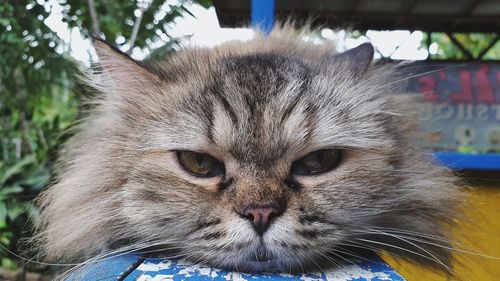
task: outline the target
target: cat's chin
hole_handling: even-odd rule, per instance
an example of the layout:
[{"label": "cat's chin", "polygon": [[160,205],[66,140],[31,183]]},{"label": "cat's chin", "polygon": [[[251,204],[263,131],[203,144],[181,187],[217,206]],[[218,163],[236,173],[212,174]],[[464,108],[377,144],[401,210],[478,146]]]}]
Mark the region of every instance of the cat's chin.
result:
[{"label": "cat's chin", "polygon": [[281,272],[282,270],[282,264],[277,261],[278,260],[274,260],[270,259],[272,260],[267,260],[263,261],[255,260],[244,261],[238,264],[237,268],[234,269],[238,271],[240,272],[255,273],[270,273]]}]

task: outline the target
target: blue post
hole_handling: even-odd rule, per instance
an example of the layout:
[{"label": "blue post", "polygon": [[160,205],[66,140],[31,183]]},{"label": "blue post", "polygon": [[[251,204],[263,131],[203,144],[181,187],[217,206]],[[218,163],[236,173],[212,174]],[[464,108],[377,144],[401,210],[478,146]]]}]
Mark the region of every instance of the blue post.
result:
[{"label": "blue post", "polygon": [[266,33],[270,33],[273,27],[274,23],[275,4],[275,0],[251,0],[251,24],[252,26],[261,30]]}]

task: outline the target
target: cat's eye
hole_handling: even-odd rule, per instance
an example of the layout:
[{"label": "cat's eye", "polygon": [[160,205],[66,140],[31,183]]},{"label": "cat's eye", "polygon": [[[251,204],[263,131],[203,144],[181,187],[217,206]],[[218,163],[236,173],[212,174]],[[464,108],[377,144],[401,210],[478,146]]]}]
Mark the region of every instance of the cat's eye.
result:
[{"label": "cat's eye", "polygon": [[225,169],[223,163],[222,163],[213,157],[207,154],[200,153],[189,151],[178,151],[177,156],[180,163],[183,168],[192,174],[199,177],[213,177],[218,176],[224,174]]},{"label": "cat's eye", "polygon": [[339,164],[341,157],[341,151],[338,149],[325,149],[312,152],[297,161],[293,162],[291,169],[291,175],[315,175],[327,172],[335,168]]}]

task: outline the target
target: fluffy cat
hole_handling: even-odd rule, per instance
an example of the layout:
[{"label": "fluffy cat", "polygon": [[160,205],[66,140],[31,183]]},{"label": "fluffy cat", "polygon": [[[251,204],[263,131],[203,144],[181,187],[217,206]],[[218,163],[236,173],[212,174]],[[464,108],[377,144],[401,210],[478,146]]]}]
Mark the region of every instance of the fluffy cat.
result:
[{"label": "fluffy cat", "polygon": [[390,86],[396,74],[386,67],[371,66],[373,46],[365,44],[341,54],[335,54],[332,46],[307,43],[287,35],[288,31],[276,30],[269,37],[261,36],[246,42],[232,42],[211,49],[197,48],[177,52],[165,60],[152,63],[137,62],[99,40],[95,41],[101,72],[90,76],[88,83],[99,93],[93,100],[95,108],[79,126],[79,131],[66,147],[61,159],[62,169],[54,183],[38,199],[42,209],[38,228],[44,255],[48,260],[75,261],[121,251],[149,252],[159,256],[178,257],[226,269],[252,272],[275,271],[300,271],[316,269],[357,254],[357,249],[380,250],[449,272],[451,257],[447,226],[457,214],[456,205],[459,193],[448,171],[429,162],[427,156],[414,146],[404,105]]}]

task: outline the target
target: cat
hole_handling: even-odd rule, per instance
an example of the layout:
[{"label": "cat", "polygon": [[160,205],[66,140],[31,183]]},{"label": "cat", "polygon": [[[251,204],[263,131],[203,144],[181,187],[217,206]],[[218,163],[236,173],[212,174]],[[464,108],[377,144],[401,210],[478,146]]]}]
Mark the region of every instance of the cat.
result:
[{"label": "cat", "polygon": [[215,267],[246,272],[298,272],[318,269],[358,255],[358,249],[382,251],[443,271],[452,272],[449,226],[457,216],[460,192],[449,170],[433,163],[413,139],[411,118],[406,117],[408,108],[391,81],[398,75],[392,67],[372,65],[374,48],[368,42],[343,53],[335,53],[333,45],[308,43],[293,36],[291,31],[276,29],[268,36],[259,36],[247,42],[229,42],[213,48],[195,48],[179,51],[162,61],[146,62],[135,61],[98,38],[94,41],[101,69],[88,77],[87,82],[97,93],[91,102],[94,106],[87,118],[79,124],[77,133],[65,147],[61,159],[61,170],[54,182],[38,199],[41,210],[38,227],[42,252],[47,260],[74,262],[115,253],[133,251],[168,257],[182,258]]}]

